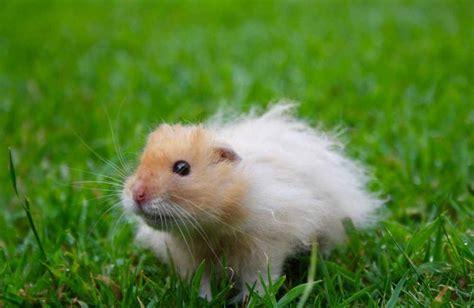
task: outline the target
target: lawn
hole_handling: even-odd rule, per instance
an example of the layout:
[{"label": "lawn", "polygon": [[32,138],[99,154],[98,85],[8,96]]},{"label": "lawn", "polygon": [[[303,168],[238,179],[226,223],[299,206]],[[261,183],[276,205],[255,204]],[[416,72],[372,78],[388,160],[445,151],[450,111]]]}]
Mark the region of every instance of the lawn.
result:
[{"label": "lawn", "polygon": [[[104,158],[122,167],[116,148],[124,152],[129,166],[133,166],[147,133],[157,124],[165,122],[200,122],[224,105],[243,112],[285,97],[301,102],[298,114],[313,124],[327,129],[344,128],[348,154],[366,164],[377,179],[370,185],[387,199],[382,222],[372,230],[356,231],[349,229],[350,241],[327,256],[317,255],[313,288],[306,299],[305,306],[473,306],[474,296],[474,3],[470,1],[326,1],[312,2],[222,1],[188,2],[116,1],[98,2],[66,1],[9,1],[0,4],[0,232],[0,307],[39,305],[124,306],[205,306],[207,302],[197,297],[198,289],[180,278],[169,268],[159,263],[152,253],[133,244],[133,228],[123,215],[113,186],[91,182],[123,177]],[[252,296],[249,306],[272,305],[292,298],[307,280],[310,256],[304,255],[288,261],[285,281],[281,280],[262,297]],[[226,280],[213,290],[220,293],[210,305],[222,307],[232,291]],[[24,196],[29,198],[31,214],[44,250],[43,255],[24,211]],[[8,146],[12,148],[19,198],[15,193],[9,168]],[[303,298],[299,295],[288,305],[295,306]]]}]

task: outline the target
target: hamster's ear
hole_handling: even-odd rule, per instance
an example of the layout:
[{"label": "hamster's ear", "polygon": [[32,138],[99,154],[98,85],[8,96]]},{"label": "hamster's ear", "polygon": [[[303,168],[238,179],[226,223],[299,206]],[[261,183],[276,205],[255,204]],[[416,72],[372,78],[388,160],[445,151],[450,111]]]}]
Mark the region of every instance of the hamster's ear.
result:
[{"label": "hamster's ear", "polygon": [[218,162],[226,161],[231,162],[237,162],[241,160],[241,157],[230,147],[225,145],[225,146],[220,145],[213,148],[214,157],[217,163]]}]

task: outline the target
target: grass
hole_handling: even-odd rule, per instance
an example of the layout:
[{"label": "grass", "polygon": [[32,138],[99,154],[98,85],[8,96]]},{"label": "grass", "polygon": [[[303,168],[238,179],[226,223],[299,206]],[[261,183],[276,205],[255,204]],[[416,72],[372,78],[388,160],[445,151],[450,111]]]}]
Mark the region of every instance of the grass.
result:
[{"label": "grass", "polygon": [[[436,1],[220,2],[123,2],[2,1],[0,12],[0,166],[4,166],[0,175],[0,306],[61,305],[128,306],[206,306],[198,296],[197,284],[180,281],[171,269],[159,263],[149,252],[133,245],[133,228],[121,217],[122,211],[102,185],[71,185],[76,181],[107,180],[102,174],[118,176],[98,155],[119,163],[111,131],[129,161],[133,162],[150,128],[163,121],[201,121],[223,104],[244,111],[283,97],[301,101],[300,116],[324,128],[344,127],[348,153],[370,166],[377,179],[373,186],[387,197],[386,217],[375,230],[353,232],[349,225],[350,241],[327,256],[300,256],[288,261],[286,276],[271,285],[264,296],[252,295],[250,306],[290,305],[323,306],[473,306],[474,196],[474,109],[473,98],[474,70],[474,5],[469,1]],[[220,293],[210,305],[222,307],[232,291],[228,282],[214,283],[214,290]],[[12,188],[8,147],[12,147],[19,197]],[[310,258],[314,264],[314,282],[306,285]],[[25,197],[29,196],[31,216],[25,215]],[[37,243],[44,245],[45,259]],[[31,226],[36,225],[38,240]]]}]

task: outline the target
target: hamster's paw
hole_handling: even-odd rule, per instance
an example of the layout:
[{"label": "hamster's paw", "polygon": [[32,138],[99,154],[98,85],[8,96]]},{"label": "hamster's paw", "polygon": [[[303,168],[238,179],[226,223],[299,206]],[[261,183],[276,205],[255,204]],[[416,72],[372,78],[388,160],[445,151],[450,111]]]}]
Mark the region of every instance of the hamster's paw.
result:
[{"label": "hamster's paw", "polygon": [[212,299],[212,292],[211,288],[210,279],[209,278],[204,276],[202,279],[200,289],[199,296],[204,299],[206,299],[209,303]]}]

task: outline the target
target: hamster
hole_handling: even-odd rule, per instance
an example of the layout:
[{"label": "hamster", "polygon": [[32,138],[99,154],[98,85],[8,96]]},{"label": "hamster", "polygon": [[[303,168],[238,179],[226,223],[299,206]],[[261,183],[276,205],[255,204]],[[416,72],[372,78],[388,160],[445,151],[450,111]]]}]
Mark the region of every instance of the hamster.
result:
[{"label": "hamster", "polygon": [[[327,134],[315,129],[293,116],[294,105],[281,103],[273,106],[260,116],[253,113],[235,118],[227,122],[217,118],[204,125],[161,125],[150,134],[136,170],[124,183],[122,198],[124,207],[137,217],[137,240],[151,248],[162,261],[173,264],[183,277],[188,277],[204,260],[205,268],[201,284],[201,295],[211,300],[210,272],[213,265],[220,265],[223,259],[236,278],[242,299],[249,293],[247,286],[254,286],[257,291],[262,289],[259,280],[259,272],[266,278],[269,270],[272,278],[280,277],[285,258],[308,248],[315,240],[326,250],[345,239],[343,220],[349,218],[356,227],[362,227],[374,220],[376,208],[383,203],[366,189],[368,178],[362,168],[343,154],[341,144]],[[219,266],[213,269],[219,273]]]}]

